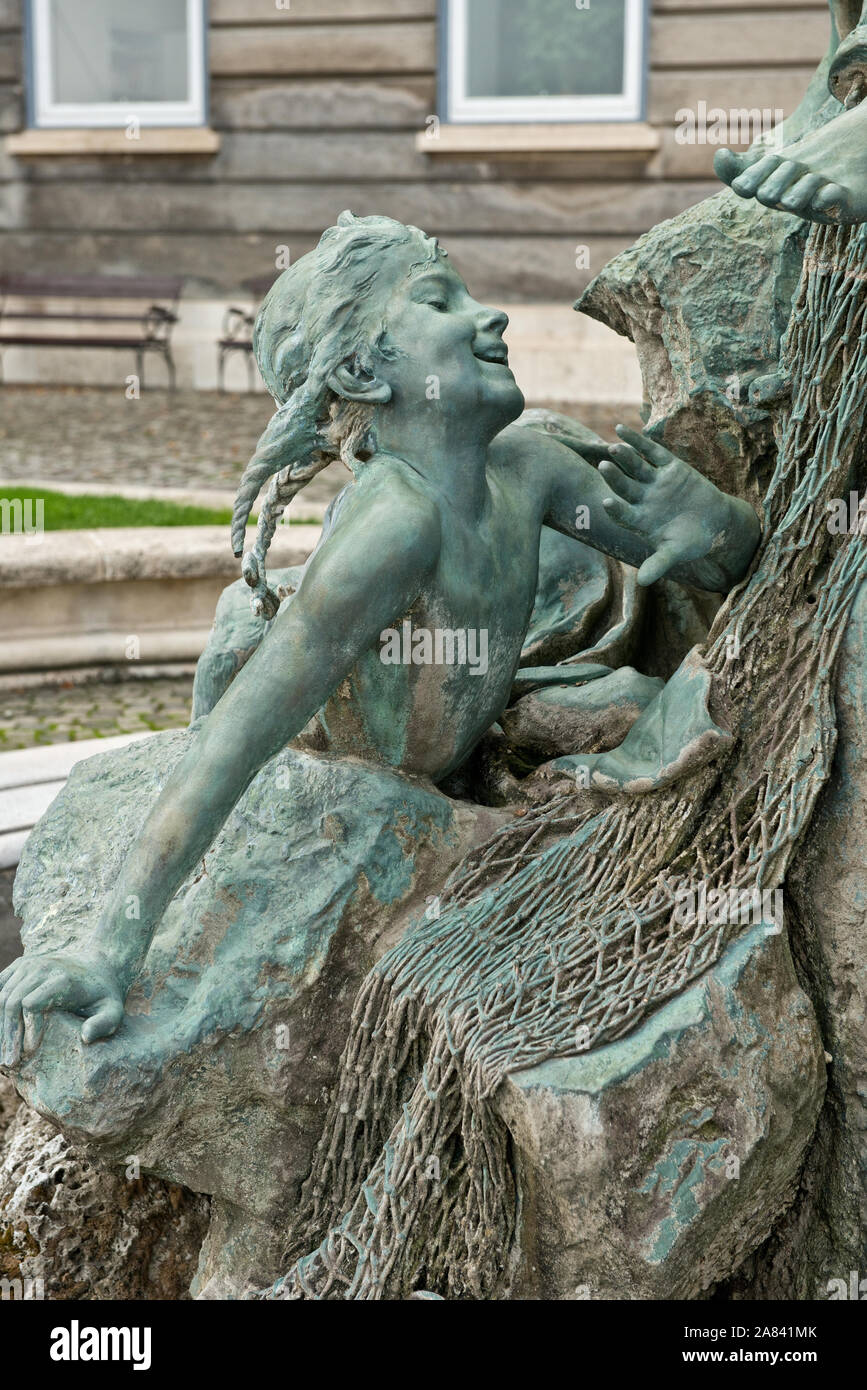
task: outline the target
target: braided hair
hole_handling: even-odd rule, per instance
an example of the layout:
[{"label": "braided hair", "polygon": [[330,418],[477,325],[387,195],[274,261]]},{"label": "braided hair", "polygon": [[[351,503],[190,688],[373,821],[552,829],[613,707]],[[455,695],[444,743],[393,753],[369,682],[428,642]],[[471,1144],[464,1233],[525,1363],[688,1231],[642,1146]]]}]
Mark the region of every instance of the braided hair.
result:
[{"label": "braided hair", "polygon": [[[243,558],[242,575],[251,589],[251,611],[268,620],[276,615],[280,600],[267,583],[265,565],[267,551],[286,506],[311,478],[338,457],[352,471],[375,448],[372,432],[373,406],[341,398],[329,385],[329,377],[341,363],[372,373],[372,352],[388,357],[385,321],[371,321],[370,292],[381,269],[383,250],[417,241],[422,266],[446,253],[419,229],[382,216],[356,217],[345,211],[323,235],[316,249],[285,271],[275,282],[260,308],[253,334],[253,346],[262,376],[278,406],[241,478],[234,506],[231,535],[234,554]],[[260,510],[255,544],[244,554],[246,522],[264,484],[269,477],[272,481]]]}]

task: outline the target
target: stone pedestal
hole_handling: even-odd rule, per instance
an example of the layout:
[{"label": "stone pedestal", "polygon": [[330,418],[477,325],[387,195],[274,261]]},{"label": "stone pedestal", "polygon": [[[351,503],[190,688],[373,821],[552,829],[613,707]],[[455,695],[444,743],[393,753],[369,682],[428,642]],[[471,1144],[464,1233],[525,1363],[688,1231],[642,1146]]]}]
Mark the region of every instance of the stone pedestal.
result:
[{"label": "stone pedestal", "polygon": [[786,939],[758,925],[748,928],[707,975],[655,1013],[632,1035],[580,1057],[550,1062],[512,1075],[501,1089],[497,1105],[512,1134],[521,1196],[520,1257],[511,1297],[550,1299],[695,1299],[726,1278],[766,1235],[793,1198],[801,1165],[826,1091],[823,1049],[811,1004],[797,983]]}]

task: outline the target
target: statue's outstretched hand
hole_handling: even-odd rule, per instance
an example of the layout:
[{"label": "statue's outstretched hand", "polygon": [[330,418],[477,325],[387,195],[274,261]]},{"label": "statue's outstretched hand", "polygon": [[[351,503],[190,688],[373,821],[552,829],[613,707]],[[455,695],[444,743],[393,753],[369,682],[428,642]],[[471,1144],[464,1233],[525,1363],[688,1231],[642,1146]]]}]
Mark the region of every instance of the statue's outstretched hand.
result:
[{"label": "statue's outstretched hand", "polygon": [[52,1010],[66,1010],[85,1017],[81,1035],[84,1042],[89,1043],[115,1033],[123,1017],[124,1001],[120,983],[109,962],[100,955],[76,958],[60,955],[24,955],[12,963],[0,975],[0,1064],[13,1067],[24,1052],[34,1051],[40,1041],[45,1013]]},{"label": "statue's outstretched hand", "polygon": [[641,536],[654,550],[638,569],[638,583],[648,586],[677,566],[683,571],[693,569],[702,587],[717,587],[705,581],[719,579],[724,589],[747,568],[758,538],[758,524],[751,509],[720,491],[712,482],[663,446],[620,424],[616,430],[622,442],[609,447],[610,457],[599,462],[599,471],[615,496],[604,499],[603,506],[614,521]]}]

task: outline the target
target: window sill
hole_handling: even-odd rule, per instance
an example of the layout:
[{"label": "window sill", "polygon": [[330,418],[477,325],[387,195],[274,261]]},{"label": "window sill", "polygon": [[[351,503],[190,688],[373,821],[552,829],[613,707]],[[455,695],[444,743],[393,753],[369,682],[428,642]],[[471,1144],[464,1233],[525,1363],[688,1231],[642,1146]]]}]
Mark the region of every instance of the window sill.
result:
[{"label": "window sill", "polygon": [[416,149],[432,157],[442,156],[452,159],[523,159],[540,156],[546,159],[590,160],[609,159],[650,160],[660,148],[660,132],[642,121],[580,124],[441,124],[436,135],[427,130],[416,135]]},{"label": "window sill", "polygon": [[7,136],[5,142],[6,153],[21,158],[36,158],[46,156],[137,155],[214,155],[221,145],[218,133],[208,127],[141,127],[137,138],[128,138],[125,129],[111,128],[32,128]]}]

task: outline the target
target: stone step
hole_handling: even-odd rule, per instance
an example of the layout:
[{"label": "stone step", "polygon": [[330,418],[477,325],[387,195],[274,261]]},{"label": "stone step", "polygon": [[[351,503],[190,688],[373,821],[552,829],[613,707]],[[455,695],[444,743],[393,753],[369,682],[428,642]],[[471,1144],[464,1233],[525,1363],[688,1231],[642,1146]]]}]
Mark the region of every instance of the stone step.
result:
[{"label": "stone step", "polygon": [[143,738],[151,737],[150,733],[134,733],[14,751],[0,754],[0,870],[16,866],[30,830],[58,794],[75,764],[84,759]]},{"label": "stone step", "polygon": [[[0,553],[0,675],[101,665],[124,667],[139,661],[146,665],[195,662],[205,647],[221,592],[240,575],[240,562],[232,555],[228,526],[124,528],[6,535]],[[267,558],[272,569],[304,564],[320,538],[319,525],[279,525]]]}]

